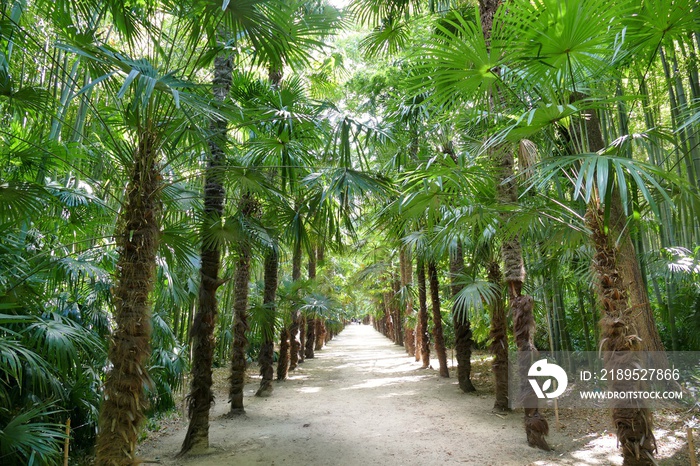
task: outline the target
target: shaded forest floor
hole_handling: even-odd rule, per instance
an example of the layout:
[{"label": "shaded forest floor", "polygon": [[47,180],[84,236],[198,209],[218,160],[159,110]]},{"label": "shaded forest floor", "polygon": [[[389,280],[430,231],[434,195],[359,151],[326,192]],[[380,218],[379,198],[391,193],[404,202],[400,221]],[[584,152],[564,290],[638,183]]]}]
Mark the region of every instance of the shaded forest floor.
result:
[{"label": "shaded forest floor", "polygon": [[[502,414],[492,413],[493,399],[490,364],[486,357],[476,357],[473,369],[477,393],[465,394],[460,391],[455,378],[441,379],[433,368],[424,370],[398,346],[367,325],[350,325],[312,359],[306,361],[283,383],[275,383],[273,396],[267,399],[253,397],[260,381],[253,376],[245,389],[246,415],[232,419],[224,417],[228,411],[225,369],[218,369],[215,377],[216,403],[212,410],[210,454],[175,460],[186,431],[186,417],[163,421],[159,432],[152,433],[139,449],[143,461],[171,465],[223,466],[268,465],[415,465],[466,464],[484,466],[605,465],[622,463],[606,410],[579,410],[560,413],[560,427],[556,427],[553,413],[545,412],[552,428],[548,439],[555,451],[545,452],[530,448],[525,441],[521,412]],[[683,423],[690,415],[677,411],[657,412],[655,432],[659,448],[659,465],[689,465]]]}]

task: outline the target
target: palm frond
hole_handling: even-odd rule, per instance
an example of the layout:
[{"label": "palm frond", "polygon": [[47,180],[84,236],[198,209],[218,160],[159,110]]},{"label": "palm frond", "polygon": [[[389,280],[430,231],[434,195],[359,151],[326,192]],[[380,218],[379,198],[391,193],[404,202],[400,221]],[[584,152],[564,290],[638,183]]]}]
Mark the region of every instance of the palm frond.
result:
[{"label": "palm frond", "polygon": [[[13,416],[9,416],[9,420],[0,431],[0,455],[3,459],[3,462],[32,465],[37,464],[57,464],[60,459],[64,440],[66,437],[63,424],[45,421],[45,419],[59,412],[54,406],[54,402],[47,401],[38,404],[27,410]],[[0,419],[8,419],[7,407],[0,409]]]}]

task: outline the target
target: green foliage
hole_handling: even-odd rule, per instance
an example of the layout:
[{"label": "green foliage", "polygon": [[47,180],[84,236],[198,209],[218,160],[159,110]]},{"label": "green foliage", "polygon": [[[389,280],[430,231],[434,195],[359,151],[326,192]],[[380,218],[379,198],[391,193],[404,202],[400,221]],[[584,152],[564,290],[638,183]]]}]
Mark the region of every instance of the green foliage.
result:
[{"label": "green foliage", "polygon": [[[700,154],[698,3],[692,0],[605,1],[601,0],[512,0],[495,15],[491,39],[485,41],[478,9],[464,2],[353,0],[346,17],[324,2],[261,0],[179,3],[167,1],[4,2],[0,12],[0,463],[57,464],[66,418],[73,420],[72,448],[89,448],[94,440],[112,311],[111,289],[118,255],[113,237],[133,159],[145,134],[152,134],[163,187],[158,194],[163,210],[153,303],[149,393],[152,414],[171,409],[188,369],[188,339],[198,295],[200,247],[215,245],[222,249],[222,279],[232,278],[239,243],[248,242],[253,247],[248,358],[254,361],[263,338],[275,337],[298,310],[338,331],[349,316],[384,316],[384,299],[404,310],[418,299],[415,283],[397,288],[401,250],[410,256],[412,270],[418,257],[434,259],[442,272],[443,329],[449,342],[453,336],[452,317],[470,320],[476,342],[486,346],[490,322],[488,308],[501,290],[487,280],[487,265],[496,258],[504,238],[520,238],[528,276],[524,291],[536,298],[537,347],[570,345],[572,350],[595,349],[599,313],[590,268],[592,253],[584,220],[586,205],[599,200],[608,209],[614,193],[625,215],[618,219],[634,240],[664,344],[673,349],[700,349],[700,307],[698,233]],[[227,121],[221,167],[226,203],[222,219],[211,225],[202,198],[210,140],[221,137],[211,126],[212,120]],[[232,282],[220,286],[215,362],[225,366],[232,342]],[[279,246],[281,263],[276,311],[262,305],[261,263],[267,249]],[[518,203],[498,202],[500,169],[490,155],[505,147],[514,149],[515,175],[501,184],[520,183]],[[220,102],[212,100],[210,66],[215,56],[230,57],[234,69],[231,92]],[[319,254],[316,279],[291,281],[291,261],[300,250],[304,265],[310,254]],[[582,137],[589,111],[598,116],[605,147],[596,153]],[[464,247],[465,269],[454,277],[447,272],[447,259],[457,243]],[[259,208],[254,215],[241,215],[235,201],[243,195],[255,197]],[[339,39],[333,36],[354,22],[362,24]],[[449,281],[461,290],[446,300]],[[530,151],[515,151],[525,137]],[[403,317],[415,326],[415,313]]]}]

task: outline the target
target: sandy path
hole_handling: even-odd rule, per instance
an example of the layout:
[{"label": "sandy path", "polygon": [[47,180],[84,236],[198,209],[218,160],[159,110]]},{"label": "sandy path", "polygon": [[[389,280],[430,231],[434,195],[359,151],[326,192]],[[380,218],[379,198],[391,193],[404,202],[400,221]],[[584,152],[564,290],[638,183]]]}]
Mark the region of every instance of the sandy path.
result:
[{"label": "sandy path", "polygon": [[[526,445],[520,413],[501,417],[491,414],[492,396],[483,394],[464,394],[459,390],[455,379],[441,379],[433,369],[423,370],[404,351],[369,326],[350,325],[313,359],[301,365],[288,381],[276,384],[272,398],[255,398],[256,382],[245,387],[246,416],[235,419],[223,418],[229,407],[222,393],[213,409],[210,436],[212,451],[207,455],[180,460],[174,460],[185,433],[185,424],[141,448],[142,458],[159,461],[164,464],[201,465],[395,465],[420,465],[465,464],[484,466],[524,465],[536,461],[540,464],[549,464],[560,455],[535,450]],[[558,436],[554,433],[550,443],[557,445]]]}]

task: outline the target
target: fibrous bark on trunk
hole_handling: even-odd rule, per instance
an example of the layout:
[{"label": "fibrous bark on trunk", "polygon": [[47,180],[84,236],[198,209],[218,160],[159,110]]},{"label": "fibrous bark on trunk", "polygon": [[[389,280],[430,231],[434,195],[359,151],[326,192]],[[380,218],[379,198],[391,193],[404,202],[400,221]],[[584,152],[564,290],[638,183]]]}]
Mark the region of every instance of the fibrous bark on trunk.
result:
[{"label": "fibrous bark on trunk", "polygon": [[[513,317],[515,342],[518,350],[518,369],[521,379],[519,396],[524,403],[524,424],[528,445],[548,451],[551,450],[545,439],[549,432],[548,423],[537,408],[536,396],[528,380],[527,375],[529,368],[533,362],[532,358],[535,348],[532,342],[534,337],[535,321],[532,312],[534,305],[534,299],[530,296],[521,294],[525,278],[525,270],[520,237],[516,234],[504,239],[501,248],[501,256],[504,264],[505,274],[504,279],[508,289],[510,313]],[[518,190],[514,176],[514,148],[508,145],[501,145],[493,152],[493,156],[498,165],[498,172],[499,183],[497,187],[497,195],[500,205],[516,205],[518,198]],[[506,222],[509,216],[503,213],[502,217]]]},{"label": "fibrous bark on trunk", "polygon": [[401,248],[399,256],[400,268],[400,283],[401,287],[404,291],[403,299],[405,320],[404,331],[404,345],[409,356],[415,356],[415,331],[408,323],[408,318],[413,315],[413,303],[410,295],[407,291],[411,284],[412,280],[412,267],[409,254],[405,248]]},{"label": "fibrous bark on trunk", "polygon": [[423,368],[428,368],[430,363],[430,340],[428,328],[427,301],[425,266],[424,259],[419,257],[417,261],[417,275],[419,298],[419,327],[420,355]]},{"label": "fibrous bark on trunk", "polygon": [[392,319],[395,323],[394,328],[394,341],[397,345],[402,346],[404,345],[403,324],[403,318],[401,310],[401,306],[398,294],[401,286],[399,277],[393,277],[392,282],[393,297],[391,301]]},{"label": "fibrous bark on trunk", "polygon": [[438,357],[439,365],[439,372],[441,377],[449,378],[449,370],[447,364],[447,357],[443,334],[441,308],[439,293],[439,284],[436,263],[431,259],[428,263],[428,276],[430,287],[431,300],[433,319],[433,332],[436,352]]},{"label": "fibrous bark on trunk", "polygon": [[315,350],[322,350],[325,343],[328,339],[328,333],[326,329],[325,320],[322,318],[317,318],[316,321],[315,336],[316,334]]},{"label": "fibrous bark on trunk", "polygon": [[[288,370],[291,371],[295,370],[299,362],[299,356],[301,348],[301,343],[299,338],[299,334],[301,317],[300,313],[297,309],[293,309],[291,317],[291,323],[289,327],[289,337],[290,345],[289,366]],[[294,248],[292,260],[292,278],[295,282],[301,279],[301,269],[302,251],[301,244],[297,244]]]},{"label": "fibrous bark on trunk", "polygon": [[[305,328],[302,328],[302,333],[305,333],[305,344],[302,345],[306,358],[315,358],[315,354],[314,352],[316,344],[317,346],[316,332],[318,317],[307,318]],[[316,250],[314,249],[309,253],[308,270],[308,275],[311,280],[316,279],[317,259]]]},{"label": "fibrous bark on trunk", "polygon": [[[267,397],[272,395],[273,389],[272,383],[274,376],[273,364],[274,360],[274,336],[271,328],[270,331],[263,331],[263,341],[258,360],[260,366],[261,384],[255,395],[261,397]],[[278,283],[278,279],[279,257],[276,249],[273,247],[267,253],[265,257],[264,268],[264,287],[263,302],[264,312],[269,313],[273,318],[276,313],[276,298]],[[270,322],[274,321],[274,318],[265,320]]]},{"label": "fibrous bark on trunk", "polygon": [[318,324],[318,319],[314,318],[310,319],[307,319],[306,338],[305,351],[305,355],[307,359],[311,359],[315,358],[314,348],[317,342],[316,337],[316,328]]},{"label": "fibrous bark on trunk", "polygon": [[287,327],[283,327],[280,332],[280,345],[278,362],[277,371],[277,381],[282,381],[286,380],[288,375],[289,359],[290,350],[289,337],[289,330]]},{"label": "fibrous bark on trunk", "polygon": [[[636,357],[635,351],[664,351],[654,320],[637,255],[629,233],[619,191],[615,189],[610,196],[609,215],[609,224],[605,225],[605,214],[598,197],[594,195],[588,205],[585,217],[587,225],[591,231],[594,250],[593,267],[596,277],[598,298],[603,308],[601,322],[601,347],[606,353],[605,363],[607,367],[611,363],[609,354],[618,354],[629,363]],[[612,415],[613,424],[617,431],[618,441],[623,450],[623,464],[627,466],[654,465],[653,455],[656,445],[652,430],[654,416],[642,400],[635,406],[613,404]],[[603,150],[605,146],[597,112],[590,110],[583,110],[578,126],[571,132],[579,142],[574,149],[580,152]],[[610,387],[615,391],[639,390],[639,386],[630,386],[629,381],[613,380]],[[574,94],[573,99],[580,100],[583,96]]]},{"label": "fibrous bark on trunk", "polygon": [[290,345],[289,346],[289,365],[288,370],[291,371],[295,370],[298,366],[299,362],[299,353],[301,346],[299,335],[301,317],[299,311],[292,311],[292,323],[290,324],[288,332]]},{"label": "fibrous bark on trunk", "polygon": [[[455,353],[458,365],[458,379],[460,389],[465,392],[472,392],[476,390],[472,383],[470,378],[471,372],[471,350],[473,342],[470,322],[466,311],[461,313],[454,307],[452,313],[455,332]],[[462,243],[458,241],[454,251],[450,254],[451,291],[453,299],[464,287],[459,282],[459,275],[463,273],[464,269],[464,259]]]},{"label": "fibrous bark on trunk", "polygon": [[535,322],[533,314],[534,300],[531,296],[525,295],[511,297],[511,311],[513,316],[514,336],[518,352],[518,369],[520,377],[520,398],[524,408],[524,422],[528,444],[533,447],[537,447],[547,451],[551,450],[545,438],[549,433],[549,425],[537,408],[537,397],[528,381],[528,370],[536,359],[537,350],[533,342],[535,329]]},{"label": "fibrous bark on trunk", "polygon": [[389,338],[396,343],[395,338],[394,323],[392,314],[393,308],[392,309],[393,294],[390,290],[383,293],[384,318],[385,324],[385,336]]},{"label": "fibrous bark on trunk", "polygon": [[306,338],[307,324],[307,316],[300,312],[299,315],[298,340],[299,340],[298,360],[298,364],[304,363],[305,359]]},{"label": "fibrous bark on trunk", "polygon": [[[218,276],[221,264],[219,243],[210,237],[211,229],[220,224],[223,211],[225,192],[223,185],[224,149],[226,142],[227,121],[216,117],[210,124],[212,134],[209,144],[210,153],[205,175],[204,198],[204,220],[202,228],[202,237],[200,279],[198,302],[199,306],[190,331],[190,342],[192,349],[192,355],[190,391],[187,397],[189,424],[187,432],[181,448],[180,455],[190,452],[196,453],[206,451],[209,445],[209,410],[215,399],[212,389],[212,366],[215,342],[214,333],[218,311],[217,290],[222,283]],[[232,76],[232,60],[230,56],[216,56],[214,63],[213,93],[218,102],[223,102],[230,91]]]},{"label": "fibrous bark on trunk", "polygon": [[495,398],[494,409],[501,411],[506,411],[510,410],[509,406],[508,389],[508,352],[507,325],[505,309],[501,290],[502,288],[502,276],[499,263],[496,261],[491,261],[488,267],[488,280],[494,285],[496,290],[494,299],[491,304],[490,349],[494,357],[492,365],[495,378]]},{"label": "fibrous bark on trunk", "polygon": [[[230,414],[232,415],[244,413],[243,396],[247,364],[246,353],[248,345],[247,332],[249,328],[248,321],[248,306],[250,271],[252,253],[250,243],[244,239],[239,242],[238,251],[238,257],[234,274],[234,307],[233,338],[231,364],[231,373],[229,379],[230,386],[229,390]],[[244,218],[251,218],[258,209],[257,200],[247,192],[241,197],[239,211]]]},{"label": "fibrous bark on trunk", "polygon": [[159,195],[162,185],[162,178],[157,167],[157,135],[145,130],[140,136],[131,171],[124,204],[115,235],[119,256],[117,264],[116,284],[113,296],[115,329],[110,342],[109,359],[113,366],[106,376],[103,400],[99,418],[99,428],[96,447],[96,465],[136,465],[135,451],[147,401],[143,388],[150,382],[147,366],[150,350],[149,343],[151,332],[151,306],[149,295],[154,286],[161,217]]},{"label": "fibrous bark on trunk", "polygon": [[[636,333],[636,328],[633,315],[636,310],[628,305],[628,292],[623,277],[618,268],[618,250],[612,243],[611,239],[604,229],[604,213],[601,208],[595,209],[589,208],[586,217],[587,226],[591,229],[596,250],[593,261],[593,268],[596,274],[598,291],[604,313],[600,323],[601,329],[602,348],[604,352],[606,367],[611,368],[610,364],[620,364],[620,361],[611,361],[610,354],[626,358],[625,367],[633,367],[634,352],[641,350],[641,340]],[[653,415],[641,400],[635,407],[630,407],[629,402],[614,402],[612,410],[613,424],[617,430],[618,442],[622,447],[625,466],[645,466],[655,464],[652,460],[656,445],[652,430],[653,424]],[[612,391],[639,391],[639,382],[614,379],[609,383]]]},{"label": "fibrous bark on trunk", "polygon": [[[610,197],[609,216],[609,237],[615,239],[615,246],[619,252],[617,259],[617,266],[628,289],[629,306],[636,310],[633,316],[636,333],[641,340],[641,348],[646,351],[664,351],[665,349],[661,341],[642,274],[638,256],[631,238],[629,227],[618,189],[614,189]],[[591,110],[583,110],[580,124],[584,125],[585,134],[578,137],[588,143],[588,147],[580,145],[576,149],[581,153],[602,150],[605,146],[601,130],[600,121],[596,112]],[[597,206],[589,206],[589,209],[595,210]],[[575,129],[572,133],[576,135],[579,131]],[[581,94],[573,97],[582,98]]]}]

